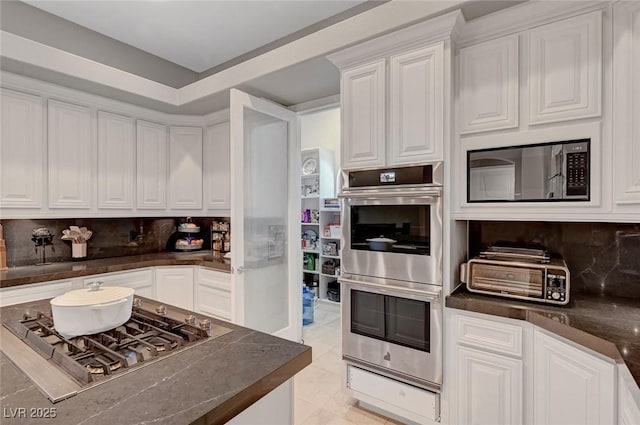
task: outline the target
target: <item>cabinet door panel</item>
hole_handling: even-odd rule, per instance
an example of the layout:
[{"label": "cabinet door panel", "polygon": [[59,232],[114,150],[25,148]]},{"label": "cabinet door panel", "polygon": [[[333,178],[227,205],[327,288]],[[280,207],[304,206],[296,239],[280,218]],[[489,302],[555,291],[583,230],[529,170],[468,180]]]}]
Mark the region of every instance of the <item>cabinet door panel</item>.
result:
[{"label": "cabinet door panel", "polygon": [[442,159],[443,121],[443,43],[437,45],[390,57],[390,114],[389,165],[411,164]]},{"label": "cabinet door panel", "polygon": [[98,207],[103,209],[118,208],[133,208],[133,200],[134,156],[133,120],[127,117],[105,112],[99,110],[98,115]]},{"label": "cabinet door panel", "polygon": [[194,302],[194,274],[192,268],[173,267],[171,268],[160,268],[156,269],[156,286],[155,291],[156,300],[188,310],[193,310]]},{"label": "cabinet door panel", "polygon": [[385,59],[343,71],[341,87],[342,99],[342,169],[351,169],[385,166]]},{"label": "cabinet door panel", "polygon": [[166,127],[163,125],[137,120],[137,208],[144,209],[164,209],[167,205],[166,201],[167,163],[167,134]]},{"label": "cabinet door panel", "polygon": [[638,386],[626,366],[621,363],[618,367],[618,425],[635,425],[640,424],[640,407],[633,396],[632,391],[638,392]]},{"label": "cabinet door panel", "polygon": [[614,182],[615,206],[617,211],[640,214],[640,156],[640,90],[640,2],[619,2],[614,5],[614,109],[613,117],[614,123],[613,149],[614,159]]},{"label": "cabinet door panel", "polygon": [[1,92],[0,178],[0,208],[38,208],[42,206],[45,141],[43,131],[43,107],[42,98],[1,88]]},{"label": "cabinet door panel", "polygon": [[202,159],[203,148],[202,133],[202,128],[196,127],[170,127],[170,146],[169,150],[170,166],[170,209],[202,209],[202,190],[203,186]]},{"label": "cabinet door panel", "polygon": [[230,207],[230,134],[229,122],[206,128],[206,132],[204,149],[205,161],[205,183],[206,205],[207,209],[223,209],[228,210]]},{"label": "cabinet door panel", "polygon": [[577,424],[590,425],[615,423],[614,398],[615,387],[614,382],[615,364],[607,362],[536,330],[535,337],[534,385],[534,423],[541,425],[573,425]]},{"label": "cabinet door panel", "polygon": [[49,99],[48,104],[48,160],[49,208],[90,208],[92,151],[91,124],[91,116],[88,108]]},{"label": "cabinet door panel", "polygon": [[514,35],[467,47],[460,50],[460,90],[461,134],[469,133],[518,127],[518,35]]},{"label": "cabinet door panel", "polygon": [[457,377],[456,388],[458,416],[458,424],[489,425],[507,425],[523,423],[523,361],[457,346]]},{"label": "cabinet door panel", "polygon": [[530,124],[537,124],[597,116],[601,115],[602,65],[601,60],[602,50],[601,41],[602,33],[601,12],[598,11],[538,27],[530,32],[530,60],[529,67],[530,103]]}]

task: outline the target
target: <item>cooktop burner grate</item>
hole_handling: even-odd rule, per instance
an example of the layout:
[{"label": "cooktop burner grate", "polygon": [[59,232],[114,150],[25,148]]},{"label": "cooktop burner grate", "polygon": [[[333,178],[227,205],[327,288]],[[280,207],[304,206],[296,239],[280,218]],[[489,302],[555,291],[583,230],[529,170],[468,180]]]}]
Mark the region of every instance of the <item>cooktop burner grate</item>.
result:
[{"label": "cooktop burner grate", "polygon": [[212,326],[208,319],[202,318],[199,322],[192,314],[188,314],[183,322],[177,319],[188,312],[170,307],[158,306],[145,302],[145,308],[139,300],[134,305],[130,319],[122,325],[101,333],[67,338],[56,331],[53,319],[49,311],[45,311],[49,303],[36,303],[34,308],[26,308],[19,314],[17,308],[12,308],[11,314],[3,315],[3,325],[48,362],[55,365],[72,377],[84,389],[128,372],[132,369],[154,362],[214,337],[221,336],[231,330],[218,325]]}]

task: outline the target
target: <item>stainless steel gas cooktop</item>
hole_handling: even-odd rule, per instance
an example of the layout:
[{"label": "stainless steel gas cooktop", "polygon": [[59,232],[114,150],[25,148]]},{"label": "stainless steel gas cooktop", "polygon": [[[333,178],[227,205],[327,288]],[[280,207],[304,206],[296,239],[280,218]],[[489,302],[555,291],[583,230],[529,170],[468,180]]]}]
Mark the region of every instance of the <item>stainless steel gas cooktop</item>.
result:
[{"label": "stainless steel gas cooktop", "polygon": [[3,325],[0,329],[0,350],[29,377],[40,390],[54,403],[133,371],[230,332],[228,328],[212,323],[207,317],[174,307],[162,305],[154,301],[136,297],[131,317],[126,323],[111,330],[97,334],[66,338],[57,332],[52,318],[49,299],[0,308]]}]

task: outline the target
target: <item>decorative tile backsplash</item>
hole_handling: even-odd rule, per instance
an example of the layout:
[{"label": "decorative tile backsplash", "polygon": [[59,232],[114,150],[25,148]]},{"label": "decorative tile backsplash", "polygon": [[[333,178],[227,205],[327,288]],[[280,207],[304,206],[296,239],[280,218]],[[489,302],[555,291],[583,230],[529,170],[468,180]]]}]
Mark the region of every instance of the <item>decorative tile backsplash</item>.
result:
[{"label": "decorative tile backsplash", "polygon": [[[37,253],[30,236],[35,228],[47,227],[54,236],[53,245],[45,247],[47,261],[57,262],[64,261],[71,261],[71,242],[61,240],[62,231],[72,225],[89,228],[93,234],[87,245],[87,259],[92,259],[145,254],[166,251],[168,238],[175,232],[178,222],[184,219],[162,218],[93,218],[89,219],[24,219],[2,220],[7,248],[7,262],[9,267],[32,265],[41,261],[41,247],[39,247]],[[193,218],[193,222],[201,227],[201,236],[205,239],[204,247],[210,247],[210,221],[228,221],[228,218]]]},{"label": "decorative tile backsplash", "polygon": [[471,258],[488,245],[500,240],[516,242],[536,243],[545,247],[553,253],[561,255],[565,259],[571,274],[572,291],[626,298],[640,298],[640,223],[629,224],[607,223],[566,223],[470,221],[469,226],[469,254]]}]

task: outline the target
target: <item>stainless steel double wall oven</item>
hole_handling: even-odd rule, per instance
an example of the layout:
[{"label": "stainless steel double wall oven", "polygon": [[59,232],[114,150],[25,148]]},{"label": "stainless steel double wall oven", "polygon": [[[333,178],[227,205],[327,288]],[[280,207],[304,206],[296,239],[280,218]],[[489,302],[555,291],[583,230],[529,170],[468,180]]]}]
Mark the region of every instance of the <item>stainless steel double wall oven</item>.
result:
[{"label": "stainless steel double wall oven", "polygon": [[441,343],[442,339],[442,162],[419,166],[349,172],[346,177],[346,186],[340,195],[343,200],[342,219],[343,233],[342,264],[343,356],[345,360],[373,371],[439,392],[442,379]]}]

